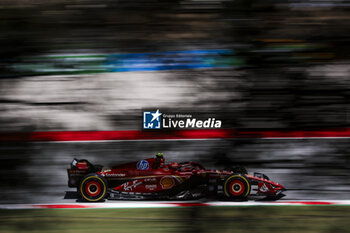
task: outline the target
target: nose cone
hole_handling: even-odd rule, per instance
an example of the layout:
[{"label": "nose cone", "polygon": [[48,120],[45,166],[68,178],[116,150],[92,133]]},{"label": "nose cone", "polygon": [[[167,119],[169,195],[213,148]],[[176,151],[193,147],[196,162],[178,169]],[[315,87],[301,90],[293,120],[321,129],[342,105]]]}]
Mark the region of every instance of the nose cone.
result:
[{"label": "nose cone", "polygon": [[279,184],[278,185],[275,189],[275,196],[272,198],[275,200],[277,200],[287,195],[283,194],[283,192],[287,190],[286,188]]},{"label": "nose cone", "polygon": [[279,184],[278,185],[278,189],[282,191],[287,191],[287,189],[283,186]]},{"label": "nose cone", "polygon": [[273,183],[272,186],[274,188],[275,192],[281,193],[282,191],[286,191],[287,189],[282,185],[278,183],[270,182]]},{"label": "nose cone", "polygon": [[287,189],[281,185],[279,183],[278,185],[275,189],[275,194],[277,199],[279,199],[283,197],[284,196],[286,195],[282,193],[285,191],[287,191]]}]

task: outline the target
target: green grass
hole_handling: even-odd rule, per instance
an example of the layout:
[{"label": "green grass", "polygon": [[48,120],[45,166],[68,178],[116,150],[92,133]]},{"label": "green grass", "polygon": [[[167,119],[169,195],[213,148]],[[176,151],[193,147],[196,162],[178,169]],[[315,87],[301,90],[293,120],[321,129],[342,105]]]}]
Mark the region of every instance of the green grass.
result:
[{"label": "green grass", "polygon": [[333,206],[329,207],[319,206],[311,207],[196,207],[133,209],[49,209],[27,210],[0,210],[0,232],[17,232],[46,232],[59,233],[63,232],[92,233],[119,232],[117,233],[146,232],[222,232],[246,233],[255,232],[281,232],[285,233],[294,232],[310,233],[319,232],[325,233],[350,232],[350,207],[344,206]]}]

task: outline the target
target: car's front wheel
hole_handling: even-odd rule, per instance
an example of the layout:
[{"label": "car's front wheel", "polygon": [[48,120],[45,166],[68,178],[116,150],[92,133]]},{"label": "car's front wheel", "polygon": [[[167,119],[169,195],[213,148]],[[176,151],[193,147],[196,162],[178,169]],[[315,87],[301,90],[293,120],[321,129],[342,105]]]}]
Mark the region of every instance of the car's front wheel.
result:
[{"label": "car's front wheel", "polygon": [[101,176],[95,173],[90,173],[83,177],[78,187],[78,193],[82,200],[87,201],[94,202],[103,201],[105,198],[107,194],[107,181]]},{"label": "car's front wheel", "polygon": [[224,193],[227,198],[235,200],[243,200],[247,198],[250,193],[251,189],[251,185],[249,180],[245,175],[241,174],[232,174],[225,179],[223,187],[224,189]]}]

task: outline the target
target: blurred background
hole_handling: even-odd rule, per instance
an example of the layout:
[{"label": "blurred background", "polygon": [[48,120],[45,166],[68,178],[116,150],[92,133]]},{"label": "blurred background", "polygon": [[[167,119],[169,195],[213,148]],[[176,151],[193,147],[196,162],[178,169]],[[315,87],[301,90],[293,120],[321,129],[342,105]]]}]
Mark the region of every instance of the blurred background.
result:
[{"label": "blurred background", "polygon": [[[0,131],[5,132],[119,130],[140,130],[142,109],[160,109],[166,112],[192,113],[204,118],[214,117],[223,121],[223,129],[304,129],[343,128],[348,126],[350,80],[349,51],[349,17],[350,1],[261,1],[257,0],[211,1],[200,0],[168,1],[120,1],[104,0],[48,1],[0,0],[0,100],[1,104]],[[59,145],[24,143],[20,145],[4,143],[1,151],[2,177],[11,172],[10,182],[7,177],[5,185],[20,184],[31,186],[44,182],[46,187],[53,183],[48,179],[30,180],[43,171],[53,171],[46,166],[57,166],[57,172],[63,175],[56,179],[57,173],[46,175],[65,185],[64,169],[76,153],[102,164],[112,154],[115,161],[124,160],[123,154],[128,154],[130,159],[142,156],[153,156],[156,152],[163,151],[173,160],[185,157],[180,148],[186,148],[186,158],[206,161],[215,164],[215,153],[223,154],[233,161],[237,159],[244,164],[283,170],[294,169],[303,169],[310,174],[315,164],[324,163],[315,171],[339,182],[344,182],[344,188],[349,191],[348,172],[349,165],[347,138],[341,141],[323,140],[268,141],[254,140],[215,141],[210,143],[186,142],[163,143],[159,141],[140,143],[128,147],[123,143],[108,143],[108,147],[112,147],[107,154],[104,143]],[[40,172],[32,168],[35,163]],[[11,186],[8,191],[13,195]]]},{"label": "blurred background", "polygon": [[[157,109],[170,112],[190,113],[222,120],[224,129],[271,130],[295,129],[299,130],[344,129],[349,126],[350,63],[349,20],[350,0],[223,0],[219,1],[195,0],[162,1],[152,0],[69,0],[34,1],[22,0],[0,0],[0,132],[73,131],[141,130],[141,109]],[[66,169],[74,157],[89,159],[93,162],[106,165],[151,157],[158,152],[163,152],[167,161],[196,160],[208,167],[217,168],[227,162],[244,165],[251,171],[262,171],[288,188],[286,199],[349,199],[350,181],[349,138],[336,139],[295,139],[291,140],[271,139],[224,139],[196,141],[174,141],[62,142],[1,142],[0,155],[1,203],[68,202],[64,198],[67,187]]]},{"label": "blurred background", "polygon": [[350,0],[318,1],[230,0],[216,1],[199,0],[167,1],[80,0],[70,1],[58,0],[50,1],[0,0],[0,71],[1,131],[87,130],[139,129],[139,116],[142,108],[178,109],[213,115],[225,121],[224,128],[282,128],[343,127],[348,124],[349,66],[349,17]]}]

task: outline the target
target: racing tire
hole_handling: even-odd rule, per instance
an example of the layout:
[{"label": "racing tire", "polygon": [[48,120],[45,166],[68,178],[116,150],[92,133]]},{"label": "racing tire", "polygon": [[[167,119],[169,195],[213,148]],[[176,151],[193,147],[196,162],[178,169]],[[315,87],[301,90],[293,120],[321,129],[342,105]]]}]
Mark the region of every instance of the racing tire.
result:
[{"label": "racing tire", "polygon": [[251,189],[251,184],[249,180],[245,175],[241,174],[232,174],[225,179],[223,187],[225,196],[230,199],[235,200],[244,200],[247,198],[250,193]]},{"label": "racing tire", "polygon": [[78,193],[81,198],[83,201],[94,202],[104,201],[104,200],[107,195],[107,186],[108,188],[107,182],[103,177],[95,173],[90,173],[83,177],[78,187]]}]

